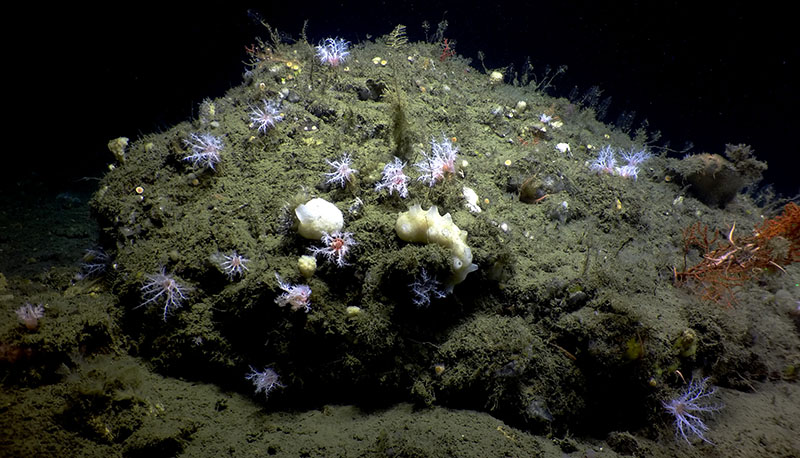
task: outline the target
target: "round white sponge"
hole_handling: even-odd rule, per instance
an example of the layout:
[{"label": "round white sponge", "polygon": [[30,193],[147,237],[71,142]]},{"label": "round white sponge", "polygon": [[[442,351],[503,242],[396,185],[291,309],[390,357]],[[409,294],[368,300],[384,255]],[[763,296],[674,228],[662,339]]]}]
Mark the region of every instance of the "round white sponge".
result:
[{"label": "round white sponge", "polygon": [[295,208],[295,213],[299,222],[298,233],[305,238],[318,240],[322,238],[324,232],[331,233],[342,230],[344,224],[342,212],[332,203],[320,198],[315,198],[304,204],[302,204]]}]

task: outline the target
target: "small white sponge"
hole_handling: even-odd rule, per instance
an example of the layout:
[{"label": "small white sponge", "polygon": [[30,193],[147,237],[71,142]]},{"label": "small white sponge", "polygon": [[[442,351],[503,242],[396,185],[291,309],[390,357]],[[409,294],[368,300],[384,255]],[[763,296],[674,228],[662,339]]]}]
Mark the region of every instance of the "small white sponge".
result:
[{"label": "small white sponge", "polygon": [[322,238],[324,232],[331,233],[342,230],[344,224],[342,212],[332,203],[320,198],[315,198],[304,204],[300,205],[295,208],[295,213],[299,222],[298,233],[305,238],[310,239],[318,240]]}]

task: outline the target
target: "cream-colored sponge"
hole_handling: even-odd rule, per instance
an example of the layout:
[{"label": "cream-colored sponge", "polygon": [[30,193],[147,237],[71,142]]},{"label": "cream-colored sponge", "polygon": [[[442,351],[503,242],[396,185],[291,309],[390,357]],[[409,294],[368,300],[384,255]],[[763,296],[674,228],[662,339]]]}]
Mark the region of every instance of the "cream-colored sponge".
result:
[{"label": "cream-colored sponge", "polygon": [[298,233],[305,238],[318,240],[322,237],[324,232],[331,233],[341,230],[344,224],[342,212],[332,203],[320,198],[315,198],[304,204],[300,205],[295,208],[295,213],[299,222]]},{"label": "cream-colored sponge", "polygon": [[403,241],[422,243],[435,243],[452,252],[451,269],[453,274],[447,285],[448,290],[452,290],[453,286],[463,281],[468,273],[475,271],[479,267],[472,263],[472,255],[470,247],[466,245],[467,232],[459,229],[453,222],[450,214],[440,215],[436,206],[431,206],[426,212],[418,204],[409,208],[407,212],[400,213],[396,222],[396,233]]}]

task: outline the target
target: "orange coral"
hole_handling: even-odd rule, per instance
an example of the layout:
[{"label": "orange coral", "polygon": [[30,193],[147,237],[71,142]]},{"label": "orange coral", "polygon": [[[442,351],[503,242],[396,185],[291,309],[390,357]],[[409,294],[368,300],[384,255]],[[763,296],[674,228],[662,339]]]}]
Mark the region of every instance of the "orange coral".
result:
[{"label": "orange coral", "polygon": [[789,243],[784,253],[777,252],[774,248],[771,254],[776,256],[775,262],[784,265],[800,261],[800,206],[794,203],[789,203],[785,207],[782,215],[766,221],[761,227],[756,230],[756,237],[765,241],[782,239]]},{"label": "orange coral", "polygon": [[[785,206],[782,214],[766,221],[754,231],[754,235],[734,240],[735,223],[725,239],[716,230],[710,235],[708,226],[697,223],[684,230],[684,271],[675,271],[675,282],[680,285],[688,285],[700,294],[703,299],[725,304],[730,306],[737,301],[732,289],[743,284],[764,270],[782,269],[784,265],[800,261],[800,206],[790,203]],[[705,253],[702,262],[686,270],[685,257],[693,246]]]}]

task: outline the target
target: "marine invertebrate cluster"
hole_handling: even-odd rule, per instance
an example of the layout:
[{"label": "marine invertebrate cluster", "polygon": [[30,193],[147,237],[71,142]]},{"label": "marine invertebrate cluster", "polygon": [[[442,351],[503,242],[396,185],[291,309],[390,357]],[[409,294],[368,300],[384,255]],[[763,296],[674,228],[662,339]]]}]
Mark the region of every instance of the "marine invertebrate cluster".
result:
[{"label": "marine invertebrate cluster", "polygon": [[221,161],[220,154],[223,148],[223,143],[220,137],[209,134],[203,134],[191,133],[188,139],[184,139],[184,144],[189,147],[190,154],[183,159],[190,162],[196,167],[200,167],[215,170],[215,165]]},{"label": "marine invertebrate cluster", "polygon": [[191,288],[180,283],[170,274],[167,274],[163,267],[158,273],[146,275],[146,280],[140,290],[144,301],[137,308],[152,304],[159,302],[163,302],[163,318],[165,322],[168,315],[175,309],[180,308],[188,297],[187,295]]},{"label": "marine invertebrate cluster", "polygon": [[38,328],[40,319],[44,316],[44,307],[40,304],[35,305],[27,303],[15,311],[16,314],[21,323],[24,324],[27,329],[34,330]]},{"label": "marine invertebrate cluster", "polygon": [[413,165],[422,173],[418,180],[432,187],[438,182],[443,180],[446,175],[455,173],[455,162],[459,149],[451,143],[450,139],[442,134],[442,140],[438,141],[433,137],[430,143],[431,145],[431,153],[423,152],[423,160]]},{"label": "marine invertebrate cluster", "polygon": [[287,282],[283,282],[282,278],[276,273],[275,275],[280,288],[285,292],[275,299],[275,303],[282,307],[289,305],[292,311],[302,310],[307,313],[311,311],[310,300],[311,292],[312,292],[310,287],[306,285],[295,285]]},{"label": "marine invertebrate cluster", "polygon": [[617,165],[617,160],[616,156],[618,151],[610,145],[607,145],[598,152],[598,157],[589,163],[589,167],[592,171],[620,176],[624,178],[630,178],[637,179],[639,170],[638,166],[652,156],[644,150],[637,150],[634,148],[627,152],[618,152],[625,163],[622,165]]},{"label": "marine invertebrate cluster", "polygon": [[353,175],[358,173],[358,170],[351,168],[351,164],[352,160],[349,153],[344,153],[340,159],[332,161],[326,159],[326,161],[332,168],[332,172],[325,173],[327,178],[326,183],[329,184],[338,184],[343,188],[353,179]]},{"label": "marine invertebrate cluster", "polygon": [[383,169],[382,178],[375,186],[375,190],[379,191],[386,188],[391,196],[395,191],[402,198],[408,197],[408,191],[407,186],[409,178],[403,171],[406,163],[395,157],[393,162],[386,164]]},{"label": "marine invertebrate cluster", "polygon": [[280,383],[278,374],[271,368],[266,368],[262,371],[258,371],[252,367],[250,367],[250,372],[245,377],[246,380],[250,380],[256,388],[255,391],[256,394],[263,392],[268,399],[270,393],[277,388],[286,386]]},{"label": "marine invertebrate cluster", "polygon": [[723,302],[730,307],[736,300],[732,289],[743,284],[763,271],[773,269],[783,270],[782,266],[800,261],[800,206],[791,202],[785,206],[782,214],[766,221],[762,226],[756,229],[754,235],[740,238],[734,237],[735,222],[725,238],[716,231],[709,233],[709,227],[698,222],[683,230],[684,246],[684,265],[689,251],[693,248],[698,248],[704,256],[696,266],[674,271],[674,279],[678,285],[688,285],[697,291],[703,299],[718,302]]},{"label": "marine invertebrate cluster", "polygon": [[[293,61],[273,59],[253,70],[245,85],[218,99],[220,110],[193,121],[196,133],[209,132],[225,142],[218,174],[201,173],[183,160],[187,122],[168,132],[136,141],[127,164],[118,164],[93,203],[118,266],[108,286],[125,301],[160,264],[139,272],[147,262],[167,262],[165,271],[150,277],[138,301],[177,311],[166,326],[136,327],[143,314],[157,324],[160,309],[120,315],[127,329],[136,329],[163,366],[192,351],[192,360],[226,369],[210,380],[224,383],[231,366],[238,384],[256,398],[287,394],[286,408],[330,401],[326,386],[337,388],[336,398],[357,399],[362,389],[383,388],[397,401],[461,407],[497,414],[498,421],[512,420],[532,435],[546,429],[555,437],[568,433],[577,422],[599,419],[620,392],[630,401],[622,411],[580,431],[634,431],[652,415],[652,396],[680,363],[682,370],[700,357],[671,341],[674,323],[649,312],[668,303],[676,320],[694,303],[663,284],[663,260],[669,258],[671,234],[657,221],[687,219],[697,207],[669,209],[676,186],[657,179],[668,160],[647,161],[648,152],[627,149],[634,141],[617,131],[602,140],[605,129],[590,116],[566,116],[567,107],[528,87],[490,89],[485,75],[454,61],[440,66],[432,49],[441,40],[394,50],[368,45],[349,50],[351,60],[319,63],[305,40],[290,46],[279,39],[270,45]],[[677,434],[692,439],[690,413],[679,389],[655,402],[667,432],[667,410],[685,420]],[[709,345],[702,358],[714,358],[728,352],[724,345]],[[635,177],[642,167],[649,181],[635,186],[616,177]],[[692,312],[690,325],[702,330],[707,318]],[[667,301],[648,302],[651,283]],[[660,256],[653,259],[653,242],[665,237]],[[714,369],[719,377],[749,362]],[[626,211],[613,211],[613,199],[625,203]],[[601,147],[611,141],[626,147],[607,146],[589,169]],[[475,105],[454,112],[452,103]],[[389,59],[373,64],[368,61],[377,54]],[[49,311],[41,329],[52,329]],[[561,114],[571,126],[558,130]],[[726,338],[722,330],[702,339]],[[609,308],[605,292],[612,291],[614,306]],[[199,288],[187,295],[183,282]],[[602,389],[585,389],[593,383],[605,383]],[[589,281],[596,273],[609,282]],[[485,116],[496,105],[497,117]],[[705,222],[719,217],[704,213]]]},{"label": "marine invertebrate cluster", "polygon": [[101,248],[86,249],[82,260],[80,276],[82,278],[90,278],[99,276],[106,272],[111,263],[111,259],[105,251]]},{"label": "marine invertebrate cluster", "polygon": [[251,110],[250,117],[251,122],[250,127],[253,128],[257,128],[257,131],[261,133],[267,133],[268,130],[275,127],[278,122],[282,121],[284,117],[280,110],[280,107],[278,103],[266,99],[263,100],[264,108],[262,109],[256,107]]},{"label": "marine invertebrate cluster", "polygon": [[443,298],[447,295],[446,291],[442,288],[442,284],[432,276],[427,273],[426,269],[422,268],[420,273],[409,286],[413,295],[412,300],[417,307],[426,308],[431,305],[431,300],[435,298]]},{"label": "marine invertebrate cluster", "polygon": [[349,232],[336,231],[331,233],[324,232],[321,240],[323,245],[319,247],[313,247],[308,250],[315,256],[323,256],[327,261],[335,263],[339,268],[348,265],[345,259],[353,246],[358,243],[353,239],[353,234]]},{"label": "marine invertebrate cluster", "polygon": [[705,437],[708,427],[702,418],[704,414],[720,410],[723,406],[709,403],[709,399],[716,392],[716,388],[707,386],[708,377],[700,380],[693,379],[681,395],[671,400],[662,402],[665,409],[675,417],[675,436],[691,444],[690,439],[695,437],[713,445],[713,443]]},{"label": "marine invertebrate cluster", "polygon": [[249,261],[249,259],[242,256],[235,250],[228,255],[222,254],[219,255],[219,264],[225,274],[226,274],[231,281],[236,277],[242,277],[247,270],[249,270],[246,265]]},{"label": "marine invertebrate cluster", "polygon": [[326,64],[333,67],[337,66],[348,58],[349,54],[349,42],[339,38],[326,38],[320,45],[316,46],[316,55],[322,64]]},{"label": "marine invertebrate cluster", "polygon": [[632,148],[626,152],[624,151],[620,153],[623,160],[629,165],[636,166],[644,162],[653,156],[645,150],[637,150],[636,148]]},{"label": "marine invertebrate cluster", "polygon": [[596,159],[589,163],[590,170],[600,173],[615,174],[616,162],[615,151],[609,144],[600,150]]}]

